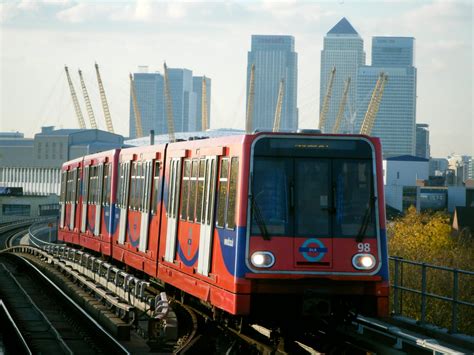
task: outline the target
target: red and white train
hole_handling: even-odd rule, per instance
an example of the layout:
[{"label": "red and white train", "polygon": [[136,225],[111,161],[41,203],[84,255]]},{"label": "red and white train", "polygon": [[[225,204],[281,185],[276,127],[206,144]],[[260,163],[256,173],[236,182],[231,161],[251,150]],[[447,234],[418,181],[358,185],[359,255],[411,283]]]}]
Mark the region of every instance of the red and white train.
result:
[{"label": "red and white train", "polygon": [[194,140],[102,152],[67,162],[62,166],[61,211],[58,240],[88,249],[128,266],[173,290],[180,290],[199,299],[204,303],[233,315],[274,316],[276,307],[280,316],[312,316],[322,312],[337,312],[351,306],[369,315],[388,316],[388,262],[386,242],[381,147],[378,138],[359,135],[333,135],[302,133],[261,133]]}]

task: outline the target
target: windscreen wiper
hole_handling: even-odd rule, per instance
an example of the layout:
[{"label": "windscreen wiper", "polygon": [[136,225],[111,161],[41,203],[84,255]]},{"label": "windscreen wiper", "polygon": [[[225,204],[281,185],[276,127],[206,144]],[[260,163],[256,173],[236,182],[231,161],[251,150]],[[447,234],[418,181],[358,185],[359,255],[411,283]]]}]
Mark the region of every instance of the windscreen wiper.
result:
[{"label": "windscreen wiper", "polygon": [[252,207],[254,214],[255,221],[256,221],[264,240],[270,240],[270,237],[263,217],[261,213],[261,211],[257,202],[253,195],[250,196],[252,203]]},{"label": "windscreen wiper", "polygon": [[373,204],[374,204],[376,200],[376,196],[372,196],[369,200],[369,204],[365,212],[359,231],[356,237],[356,242],[360,242],[362,241],[368,227],[371,217]]}]

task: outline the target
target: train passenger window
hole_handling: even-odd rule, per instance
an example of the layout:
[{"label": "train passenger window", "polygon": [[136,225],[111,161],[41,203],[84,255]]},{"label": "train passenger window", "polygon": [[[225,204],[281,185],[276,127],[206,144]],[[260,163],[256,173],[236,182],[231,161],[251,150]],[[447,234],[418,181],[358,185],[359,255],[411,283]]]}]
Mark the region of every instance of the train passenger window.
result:
[{"label": "train passenger window", "polygon": [[207,170],[206,164],[206,160],[201,158],[199,166],[199,171],[197,187],[196,206],[196,214],[195,218],[198,223],[202,223],[203,221],[202,210],[203,201],[204,189],[204,181]]},{"label": "train passenger window", "polygon": [[135,194],[136,192],[135,201],[135,209],[141,211],[142,209],[142,204],[141,204],[143,192],[143,180],[144,176],[143,169],[143,164],[144,163],[140,162],[137,164],[136,186],[136,189]]},{"label": "train passenger window", "polygon": [[199,160],[195,159],[192,162],[192,176],[190,180],[190,190],[189,194],[188,213],[188,221],[194,222],[197,215],[195,215],[196,203],[196,193],[198,174],[199,164]]},{"label": "train passenger window", "polygon": [[107,163],[104,168],[104,172],[102,196],[102,203],[104,206],[108,206],[110,202],[110,197],[111,185],[110,187],[111,179],[111,164]]},{"label": "train passenger window", "polygon": [[122,202],[122,193],[124,178],[123,173],[124,175],[124,167],[123,163],[120,163],[119,166],[118,182],[117,191],[117,204],[119,207],[123,207]]},{"label": "train passenger window", "polygon": [[137,163],[138,162],[133,162],[132,165],[131,169],[130,186],[130,188],[129,209],[134,209],[135,207],[136,186]]},{"label": "train passenger window", "polygon": [[66,202],[66,195],[67,173],[68,172],[64,171],[61,174],[61,198],[60,200],[62,204],[65,204]]},{"label": "train passenger window", "polygon": [[89,192],[88,199],[88,203],[93,205],[94,201],[95,181],[95,168],[94,166],[90,166],[89,169],[89,189],[88,194]]},{"label": "train passenger window", "polygon": [[157,213],[158,209],[159,186],[160,168],[160,162],[156,161],[154,165],[153,183],[152,204],[152,205],[151,211],[154,216]]},{"label": "train passenger window", "polygon": [[143,212],[148,213],[150,209],[150,204],[152,181],[152,161],[148,161],[143,165],[145,166],[144,173],[143,204],[142,202],[143,208]]},{"label": "train passenger window", "polygon": [[189,159],[184,161],[184,167],[182,183],[182,192],[180,219],[185,220],[188,218],[188,202],[189,186],[191,178],[191,162]]},{"label": "train passenger window", "polygon": [[88,198],[89,182],[89,175],[90,167],[88,166],[84,168],[84,177],[83,182],[82,197],[83,203],[87,203]]},{"label": "train passenger window", "polygon": [[82,172],[82,168],[80,168],[76,171],[78,171],[77,176],[76,193],[76,198],[75,196],[76,204],[77,204],[79,200],[79,198],[81,194],[81,186]]},{"label": "train passenger window", "polygon": [[210,222],[213,211],[211,211],[211,207],[214,206],[215,190],[216,187],[215,180],[213,181],[215,175],[216,165],[215,167],[216,163],[213,159],[210,164],[211,165],[210,170],[210,175],[205,174],[207,178],[209,175],[210,179],[207,184],[211,184],[211,188],[209,190],[209,197],[208,195],[209,200],[207,204],[208,209],[207,210],[207,218],[206,222],[209,226]]},{"label": "train passenger window", "polygon": [[226,228],[231,229],[235,229],[235,213],[237,193],[237,185],[239,165],[239,161],[238,157],[233,157],[231,161],[229,190],[227,211],[226,216]]},{"label": "train passenger window", "polygon": [[225,215],[228,187],[229,159],[222,159],[221,164],[221,168],[219,181],[218,198],[217,210],[216,221],[216,226],[222,228],[224,227],[225,223]]},{"label": "train passenger window", "polygon": [[77,178],[76,177],[77,172],[77,168],[71,172],[71,201],[70,199],[71,204],[75,204],[76,202],[76,189],[77,181],[76,183]]}]

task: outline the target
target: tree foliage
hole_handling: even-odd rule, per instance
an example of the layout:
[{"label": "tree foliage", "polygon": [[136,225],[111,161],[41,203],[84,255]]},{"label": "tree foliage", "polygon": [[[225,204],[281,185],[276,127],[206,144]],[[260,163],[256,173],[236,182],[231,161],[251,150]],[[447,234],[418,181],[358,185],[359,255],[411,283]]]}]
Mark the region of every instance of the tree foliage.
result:
[{"label": "tree foliage", "polygon": [[[414,207],[410,207],[404,216],[398,218],[387,224],[389,255],[403,258],[408,260],[440,266],[473,271],[474,267],[474,243],[470,235],[452,235],[449,215],[441,212],[431,213],[418,213]],[[428,268],[426,274],[427,292],[449,298],[453,298],[453,289],[454,281],[452,272]],[[427,298],[426,322],[450,329],[451,325],[451,306],[450,302],[443,301]],[[401,314],[416,319],[421,319],[421,296],[403,290],[400,299]],[[400,272],[402,286],[421,291],[421,267],[416,265],[402,264]],[[474,308],[459,305],[458,326],[461,332],[474,335]],[[474,303],[474,276],[459,274],[459,299],[467,302]],[[394,271],[392,262],[391,267],[392,281]]]}]

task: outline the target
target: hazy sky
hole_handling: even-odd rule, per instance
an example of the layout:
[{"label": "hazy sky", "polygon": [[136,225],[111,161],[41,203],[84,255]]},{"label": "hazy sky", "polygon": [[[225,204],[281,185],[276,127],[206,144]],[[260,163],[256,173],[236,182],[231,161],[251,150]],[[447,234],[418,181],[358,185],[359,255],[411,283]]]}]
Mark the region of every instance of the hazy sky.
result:
[{"label": "hazy sky", "polygon": [[99,63],[116,133],[128,135],[129,105],[129,72],[136,72],[139,65],[148,65],[152,71],[161,71],[165,60],[169,67],[190,68],[195,75],[205,75],[212,78],[211,128],[244,128],[247,52],[250,48],[250,35],[255,34],[282,34],[294,36],[298,55],[298,100],[300,128],[315,128],[318,122],[319,110],[320,56],[324,36],[342,17],[346,17],[364,40],[364,47],[370,64],[371,36],[415,36],[415,64],[418,69],[417,122],[430,124],[432,156],[439,157],[454,153],[474,155],[473,94],[473,6],[471,0],[461,1],[358,1],[342,0],[320,1],[226,1],[204,2],[200,1],[172,2],[144,0],[130,1],[100,1],[50,0],[16,1],[0,0],[0,104],[1,108],[0,131],[20,131],[30,138],[45,125],[67,128],[78,127],[64,71],[64,65],[68,65],[82,106],[84,118],[88,122],[77,73],[79,67],[83,72],[99,127],[105,129],[93,63]]}]

